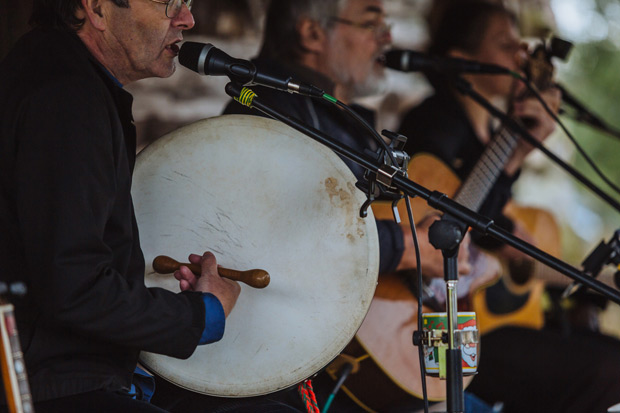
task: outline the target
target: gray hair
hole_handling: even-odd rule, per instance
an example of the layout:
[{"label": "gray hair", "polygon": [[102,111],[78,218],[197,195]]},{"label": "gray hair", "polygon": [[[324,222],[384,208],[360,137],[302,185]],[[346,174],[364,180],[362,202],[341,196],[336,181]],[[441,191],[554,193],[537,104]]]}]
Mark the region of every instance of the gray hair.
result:
[{"label": "gray hair", "polygon": [[[81,0],[34,0],[33,5],[33,10],[30,19],[30,24],[37,26],[58,28],[67,30],[76,31],[80,29],[84,23],[84,19],[78,19],[75,15],[78,10],[82,9]],[[112,0],[115,5],[125,8],[129,8],[129,0]]]},{"label": "gray hair", "polygon": [[333,17],[339,16],[340,12],[344,9],[344,6],[351,0],[311,0],[309,1],[294,1],[294,8],[297,8],[297,17],[306,17],[318,22],[322,28],[327,30],[332,23],[330,19]]},{"label": "gray hair", "polygon": [[267,10],[262,47],[259,56],[261,57],[292,62],[296,62],[300,59],[303,48],[297,28],[297,24],[303,17],[317,22],[324,30],[330,30],[332,23],[331,19],[339,15],[349,0],[272,0]]}]

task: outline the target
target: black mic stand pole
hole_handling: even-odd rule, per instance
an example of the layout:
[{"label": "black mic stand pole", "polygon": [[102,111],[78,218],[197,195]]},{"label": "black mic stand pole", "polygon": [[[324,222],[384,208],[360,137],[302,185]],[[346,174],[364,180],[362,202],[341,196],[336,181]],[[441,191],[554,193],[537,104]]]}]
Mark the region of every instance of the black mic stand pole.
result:
[{"label": "black mic stand pole", "polygon": [[458,259],[459,246],[467,231],[467,225],[451,216],[444,214],[440,220],[434,222],[429,229],[429,242],[437,249],[441,249],[444,260],[444,277],[446,285],[446,306],[447,328],[446,373],[447,412],[464,412],[464,396],[461,344],[461,334],[457,332],[458,326],[457,290],[458,280]]},{"label": "black mic stand pole", "polygon": [[591,182],[584,176],[547,149],[514,119],[492,105],[487,100],[474,90],[471,84],[461,77],[456,76],[454,86],[459,92],[471,98],[487,110],[493,116],[499,119],[504,125],[541,151],[548,157],[587,187],[620,213],[620,203],[605,193]]}]

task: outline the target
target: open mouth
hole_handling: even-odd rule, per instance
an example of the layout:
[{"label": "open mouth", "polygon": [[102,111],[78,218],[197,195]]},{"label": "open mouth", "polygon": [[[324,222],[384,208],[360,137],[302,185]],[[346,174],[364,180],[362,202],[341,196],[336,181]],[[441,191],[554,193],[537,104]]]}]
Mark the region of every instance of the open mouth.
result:
[{"label": "open mouth", "polygon": [[167,46],[166,45],[166,49],[171,51],[175,56],[178,55],[180,49],[178,45],[175,43],[174,43]]}]

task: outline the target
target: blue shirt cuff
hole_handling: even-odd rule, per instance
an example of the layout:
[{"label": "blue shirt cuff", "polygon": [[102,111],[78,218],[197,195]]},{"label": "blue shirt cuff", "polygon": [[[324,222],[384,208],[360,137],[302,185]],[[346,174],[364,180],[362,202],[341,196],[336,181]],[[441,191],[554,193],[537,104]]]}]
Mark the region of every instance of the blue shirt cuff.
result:
[{"label": "blue shirt cuff", "polygon": [[199,342],[199,345],[209,344],[220,340],[223,336],[225,328],[225,316],[223,308],[219,300],[211,293],[203,293],[202,297],[205,307],[205,326]]}]

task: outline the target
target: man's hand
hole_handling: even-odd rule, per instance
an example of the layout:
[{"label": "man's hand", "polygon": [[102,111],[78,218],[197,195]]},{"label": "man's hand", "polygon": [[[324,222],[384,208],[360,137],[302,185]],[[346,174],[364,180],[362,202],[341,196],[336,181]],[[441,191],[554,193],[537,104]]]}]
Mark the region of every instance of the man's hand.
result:
[{"label": "man's hand", "polygon": [[[537,141],[542,142],[555,130],[556,125],[554,119],[547,113],[542,104],[536,97],[529,97],[524,99],[513,102],[513,116],[517,118],[526,120],[528,126],[528,131]],[[506,173],[511,176],[522,166],[525,157],[535,148],[524,139],[521,138],[513,156],[508,163],[505,168]],[[551,88],[540,93],[549,108],[557,115],[561,102],[561,92],[556,88]]]},{"label": "man's hand", "polygon": [[[434,215],[426,218],[416,225],[422,266],[422,272],[425,277],[444,277],[443,258],[442,252],[431,245],[428,237],[428,233],[430,226],[435,220],[439,219],[438,215]],[[403,231],[405,249],[397,270],[413,269],[417,268],[415,257],[415,253],[410,226],[402,224],[401,227]],[[458,256],[458,266],[459,274],[468,274],[472,269],[469,260],[469,248],[470,238],[468,233],[461,243]]]},{"label": "man's hand", "polygon": [[226,318],[232,310],[240,293],[240,287],[238,282],[223,278],[219,274],[217,270],[217,264],[215,256],[209,252],[205,252],[202,256],[195,254],[188,256],[191,263],[201,265],[201,277],[196,276],[187,266],[181,266],[179,270],[174,273],[174,277],[178,280],[182,291],[196,291],[210,293],[216,296],[222,305]]}]

